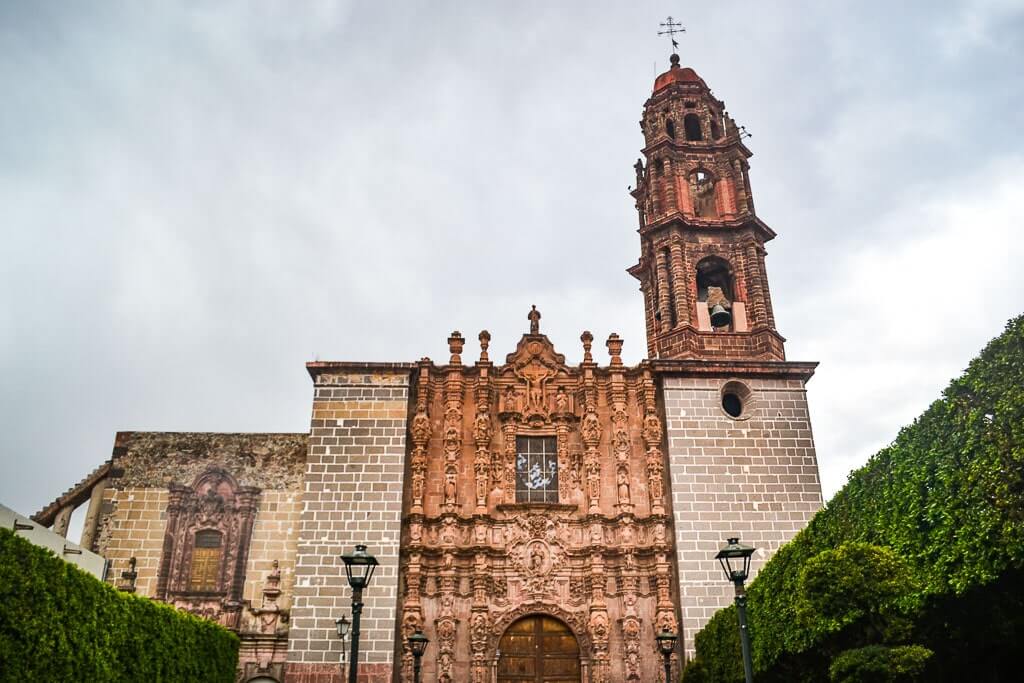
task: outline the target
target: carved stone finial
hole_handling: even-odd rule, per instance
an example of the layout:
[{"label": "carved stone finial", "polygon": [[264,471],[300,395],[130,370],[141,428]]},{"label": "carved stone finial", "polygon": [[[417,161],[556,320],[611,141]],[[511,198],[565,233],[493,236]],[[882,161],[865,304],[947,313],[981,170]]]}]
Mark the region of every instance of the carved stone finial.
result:
[{"label": "carved stone finial", "polygon": [[461,354],[464,344],[464,339],[459,331],[453,331],[451,335],[448,339],[449,348],[451,355],[450,364],[457,365],[461,364]]},{"label": "carved stone finial", "polygon": [[590,331],[584,331],[580,338],[584,348],[584,362],[592,362],[593,360],[591,349],[594,337]]},{"label": "carved stone finial", "polygon": [[535,335],[539,334],[539,322],[541,318],[541,314],[537,309],[535,305],[532,305],[531,310],[527,316],[530,323],[530,334]]},{"label": "carved stone finial", "polygon": [[611,359],[611,365],[616,366],[622,365],[621,352],[624,341],[615,332],[609,335],[606,343]]},{"label": "carved stone finial", "polygon": [[490,334],[487,330],[483,330],[479,333],[478,337],[481,349],[480,360],[482,362],[489,362],[488,349],[491,338]]}]

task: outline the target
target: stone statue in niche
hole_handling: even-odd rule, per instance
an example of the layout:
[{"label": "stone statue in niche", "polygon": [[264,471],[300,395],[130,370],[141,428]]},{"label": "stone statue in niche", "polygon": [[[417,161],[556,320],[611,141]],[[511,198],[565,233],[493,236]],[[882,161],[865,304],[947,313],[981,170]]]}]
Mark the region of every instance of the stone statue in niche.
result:
[{"label": "stone statue in niche", "polygon": [[618,497],[620,501],[629,502],[629,489],[628,474],[624,468],[619,468],[617,474],[617,485]]},{"label": "stone statue in niche", "polygon": [[411,429],[415,443],[425,443],[429,437],[430,433],[430,429],[429,418],[425,412],[418,412],[414,417]]},{"label": "stone statue in niche", "polygon": [[644,419],[643,433],[645,441],[652,445],[656,445],[660,443],[662,435],[661,422],[657,415],[652,412],[648,412]]},{"label": "stone statue in niche", "polygon": [[505,389],[504,400],[504,411],[509,413],[518,412],[518,399],[516,390],[514,386],[510,385]]},{"label": "stone statue in niche", "polygon": [[568,412],[568,396],[564,388],[565,387],[559,387],[555,397],[555,401],[556,413],[563,414]]},{"label": "stone statue in niche", "polygon": [[490,418],[486,411],[486,405],[482,403],[477,407],[477,416],[474,423],[474,437],[478,445],[483,446],[490,442],[491,434],[491,429]]},{"label": "stone statue in niche", "polygon": [[601,430],[600,421],[592,404],[588,404],[584,418],[580,429],[582,438],[588,445],[595,444],[600,440]]}]

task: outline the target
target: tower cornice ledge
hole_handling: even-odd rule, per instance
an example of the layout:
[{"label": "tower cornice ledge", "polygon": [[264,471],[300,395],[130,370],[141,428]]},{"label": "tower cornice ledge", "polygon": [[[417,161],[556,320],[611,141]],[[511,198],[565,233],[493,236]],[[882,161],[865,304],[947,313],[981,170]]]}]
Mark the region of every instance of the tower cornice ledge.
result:
[{"label": "tower cornice ledge", "polygon": [[689,141],[662,137],[641,149],[642,153],[649,157],[658,151],[669,150],[694,154],[722,152],[732,148],[737,148],[747,160],[753,156],[752,151],[747,147],[738,134],[732,134],[716,140]]},{"label": "tower cornice ledge", "polygon": [[768,225],[755,215],[746,215],[732,220],[718,219],[709,219],[703,220],[696,217],[686,217],[677,210],[665,216],[653,221],[637,230],[641,236],[646,236],[666,229],[675,226],[688,231],[705,230],[711,232],[725,230],[736,230],[749,227],[759,234],[765,243],[773,239],[778,235]]},{"label": "tower cornice ledge", "polygon": [[777,361],[739,360],[724,359],[720,360],[692,359],[653,359],[643,362],[649,365],[654,373],[661,375],[677,375],[723,377],[753,377],[809,380],[813,375],[819,362]]},{"label": "tower cornice ledge", "polygon": [[314,361],[305,363],[307,371],[315,383],[323,375],[327,375],[343,373],[363,373],[368,372],[386,374],[409,374],[418,367],[416,363],[408,362],[362,362],[340,361]]}]

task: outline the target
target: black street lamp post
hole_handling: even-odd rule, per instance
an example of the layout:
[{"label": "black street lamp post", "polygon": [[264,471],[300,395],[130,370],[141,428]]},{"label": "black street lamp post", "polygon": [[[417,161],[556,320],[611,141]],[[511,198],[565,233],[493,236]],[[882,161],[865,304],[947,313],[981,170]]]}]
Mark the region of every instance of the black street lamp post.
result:
[{"label": "black street lamp post", "polygon": [[360,631],[360,617],[363,606],[362,597],[362,592],[369,584],[378,562],[376,558],[366,552],[366,545],[355,545],[355,553],[340,556],[344,563],[348,581],[353,591],[352,602],[351,653],[349,669],[349,683],[357,683],[358,669],[358,654]]},{"label": "black street lamp post", "polygon": [[673,632],[663,630],[656,635],[656,639],[659,649],[662,654],[664,659],[665,683],[671,683],[671,656],[675,648],[677,637]]},{"label": "black street lamp post", "polygon": [[345,664],[346,660],[345,653],[345,641],[348,634],[349,633],[350,623],[346,616],[343,616],[336,620],[337,635],[341,641],[341,664],[342,670],[341,674],[343,679],[345,674]]},{"label": "black street lamp post", "polygon": [[408,639],[408,644],[415,660],[413,668],[414,674],[414,683],[420,683],[421,658],[423,655],[430,640],[423,634],[421,630],[417,629]]},{"label": "black street lamp post", "polygon": [[728,538],[727,546],[721,549],[716,556],[720,563],[728,579],[734,583],[739,623],[740,635],[745,677],[746,683],[752,683],[753,679],[749,636],[746,617],[746,598],[744,582],[748,578],[751,558],[755,548],[740,544],[738,538]]}]

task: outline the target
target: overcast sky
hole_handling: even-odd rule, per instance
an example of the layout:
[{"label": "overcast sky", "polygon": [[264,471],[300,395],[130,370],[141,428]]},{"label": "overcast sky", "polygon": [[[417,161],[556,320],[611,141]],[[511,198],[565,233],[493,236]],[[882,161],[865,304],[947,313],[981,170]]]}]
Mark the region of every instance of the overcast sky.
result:
[{"label": "overcast sky", "polygon": [[35,512],[109,457],[117,430],[307,431],[312,400],[306,360],[445,360],[448,333],[491,330],[493,358],[513,350],[531,303],[543,311],[542,327],[570,363],[580,362],[580,331],[622,334],[627,362],[639,362],[645,350],[641,294],[626,270],[639,256],[635,211],[627,190],[642,141],[638,120],[656,74],[668,68],[669,45],[654,34],[667,13],[683,20],[682,63],[694,67],[752,136],[751,179],[759,216],[780,234],[769,246],[768,269],[777,321],[791,360],[821,361],[808,392],[825,494],[835,493],[848,474],[922,411],[1010,317],[1024,310],[1024,143],[1024,1],[626,3],[622,2],[0,2],[0,502],[25,513]]}]

